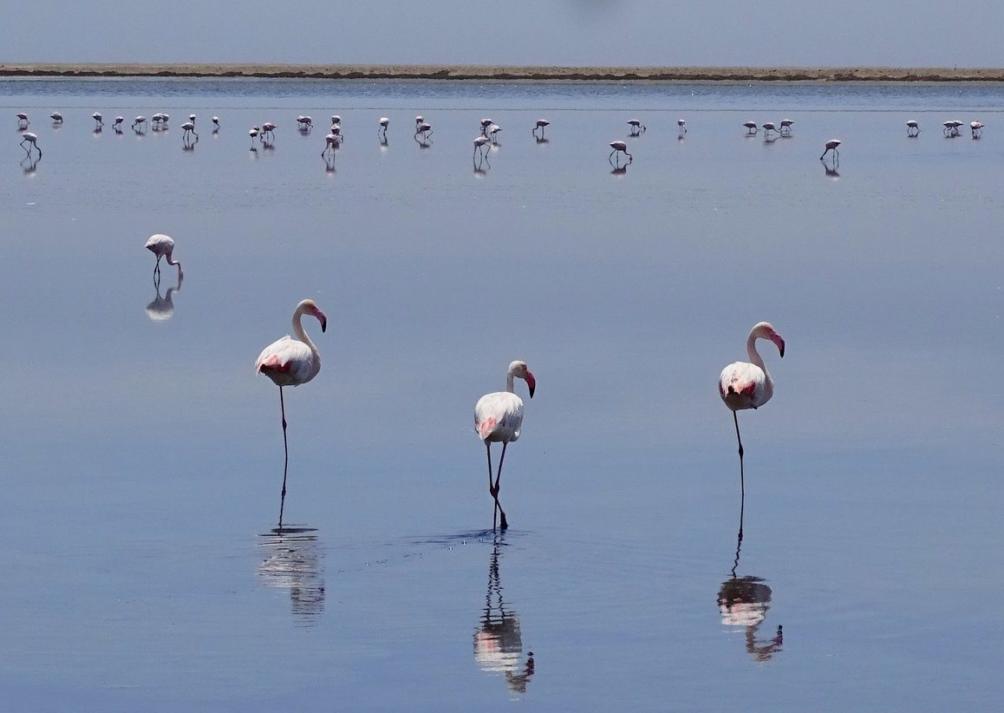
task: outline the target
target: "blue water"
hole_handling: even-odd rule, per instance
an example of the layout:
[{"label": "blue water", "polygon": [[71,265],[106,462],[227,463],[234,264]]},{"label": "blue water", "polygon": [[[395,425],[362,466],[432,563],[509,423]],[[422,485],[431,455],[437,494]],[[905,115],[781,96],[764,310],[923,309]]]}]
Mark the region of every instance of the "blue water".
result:
[{"label": "blue water", "polygon": [[[1004,692],[996,666],[1004,635],[995,595],[1004,583],[999,536],[1002,390],[995,376],[1004,347],[1000,177],[1004,86],[674,85],[113,80],[0,82],[0,112],[11,121],[0,151],[0,298],[4,307],[2,453],[5,512],[0,564],[0,698],[10,710],[511,710],[651,710],[930,711],[992,709]],[[277,389],[251,367],[261,347],[288,332],[291,309],[309,295],[328,313],[327,334],[307,323],[323,357],[318,378],[286,393],[290,456],[287,520],[305,531],[275,536],[283,458]],[[507,452],[501,495],[512,528],[493,536],[483,448],[470,429],[474,400],[503,386],[507,363],[525,358],[538,379],[520,441]],[[738,465],[732,419],[715,392],[720,368],[741,357],[750,325],[769,318],[788,342],[785,358],[762,348],[777,387],[769,405],[742,415],[746,483],[741,552]],[[171,268],[155,289],[145,239],[155,231],[173,235],[186,274],[179,290]],[[613,172],[606,155],[635,115],[647,123],[626,173]],[[170,112],[169,131],[114,134],[109,117]],[[471,142],[486,114],[502,125],[501,143],[476,172]],[[742,121],[796,120],[792,138],[743,137]],[[341,114],[347,140],[329,166],[320,156],[329,114]],[[43,158],[25,161],[13,113],[29,112]],[[982,140],[942,137],[940,123],[950,118],[987,123]],[[249,150],[248,127],[270,119],[279,125],[273,149]],[[190,111],[199,115],[195,150],[183,150],[180,124]],[[411,138],[417,112],[435,127],[428,149]],[[824,140],[842,137],[839,165],[818,160]],[[551,119],[545,144],[529,135],[538,115]],[[387,146],[377,143],[376,117],[391,117]],[[314,114],[313,134],[294,131],[298,113]],[[921,137],[906,139],[905,119],[921,120]],[[92,134],[93,110],[105,113],[106,129]],[[66,116],[58,129],[45,118],[56,108]],[[214,135],[205,119],[216,113],[224,128]]]}]

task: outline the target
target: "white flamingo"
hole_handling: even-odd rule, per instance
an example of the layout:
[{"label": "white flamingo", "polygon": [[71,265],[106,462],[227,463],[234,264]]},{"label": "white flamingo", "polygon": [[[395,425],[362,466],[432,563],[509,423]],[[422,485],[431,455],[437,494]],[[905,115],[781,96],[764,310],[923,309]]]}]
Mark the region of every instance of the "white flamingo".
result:
[{"label": "white flamingo", "polygon": [[218,131],[220,128],[220,121],[219,117],[214,115],[211,119],[211,121],[214,127],[214,131]]},{"label": "white flamingo", "polygon": [[334,125],[340,125],[341,121],[341,119],[340,115],[332,115],[331,118],[331,124]]},{"label": "white flamingo", "polygon": [[125,120],[124,116],[116,116],[113,121],[113,130],[119,132],[122,130],[121,128]]},{"label": "white flamingo", "polygon": [[647,127],[638,119],[632,119],[627,122],[630,127],[631,127],[630,132],[632,136],[636,136],[643,132],[647,131]]},{"label": "white flamingo", "polygon": [[137,131],[141,131],[145,127],[146,119],[143,115],[139,115],[134,118],[131,128]]},{"label": "white flamingo", "polygon": [[743,127],[747,130],[747,135],[750,136],[755,135],[758,131],[758,126],[756,122],[752,121],[747,121],[743,123]]},{"label": "white flamingo", "polygon": [[[481,440],[485,443],[488,460],[489,474],[489,491],[494,500],[493,529],[495,525],[497,515],[501,514],[500,525],[503,530],[508,527],[507,519],[498,498],[500,487],[500,478],[507,446],[511,442],[517,441],[521,434],[524,408],[522,399],[514,393],[514,378],[525,379],[531,399],[535,391],[535,378],[524,361],[517,360],[510,363],[507,371],[506,390],[487,394],[481,397],[475,405],[474,422],[475,430]],[[491,446],[494,442],[502,442],[502,450],[494,482],[492,478]]]},{"label": "white flamingo", "polygon": [[276,127],[276,124],[269,122],[264,122],[261,126],[261,135],[263,142],[266,138],[270,138],[274,140],[274,131]]},{"label": "white flamingo", "polygon": [[20,112],[16,114],[18,121],[18,129],[27,129],[30,123],[28,115],[25,113],[20,113]]},{"label": "white flamingo", "polygon": [[833,153],[834,157],[839,157],[838,147],[843,143],[840,139],[832,139],[825,142],[824,147],[824,151],[820,158],[821,161],[829,152]]},{"label": "white flamingo", "polygon": [[776,125],[772,122],[764,122],[761,126],[765,133],[765,138],[768,137],[771,132],[777,131]]},{"label": "white flamingo", "polygon": [[683,134],[687,133],[687,124],[685,119],[679,118],[677,122],[679,134]]},{"label": "white flamingo", "polygon": [[156,256],[156,260],[154,272],[155,277],[160,275],[160,262],[162,258],[166,258],[167,264],[178,268],[178,276],[179,280],[183,278],[183,273],[181,263],[173,258],[173,251],[175,247],[175,243],[172,238],[164,234],[152,234],[145,243],[145,248],[150,251]]},{"label": "white flamingo", "polygon": [[615,154],[623,153],[628,157],[629,162],[633,162],[633,157],[627,150],[627,146],[626,142],[620,140],[616,140],[609,143],[609,145],[612,149],[608,157],[608,160],[612,159]]},{"label": "white flamingo", "polygon": [[795,122],[793,120],[785,118],[781,120],[779,126],[780,130],[779,133],[784,136],[790,136],[792,131],[792,127]]},{"label": "white flamingo", "polygon": [[490,139],[483,135],[478,135],[473,142],[475,159],[479,155],[483,156],[483,152],[486,146],[490,143]]},{"label": "white flamingo", "polygon": [[984,124],[981,121],[975,120],[970,123],[971,133],[973,139],[977,139],[981,138],[982,130],[984,128]]},{"label": "white flamingo", "polygon": [[309,382],[319,373],[321,365],[318,349],[303,329],[301,321],[303,315],[314,316],[320,323],[322,332],[326,331],[326,316],[311,299],[304,299],[297,306],[292,316],[292,326],[295,337],[285,336],[264,348],[255,362],[255,372],[264,374],[279,386],[284,450],[284,471],[279,519],[279,530],[282,526],[288,465],[287,424],[285,414],[283,388],[287,386],[297,386]]},{"label": "white flamingo", "polygon": [[320,153],[323,158],[329,151],[334,151],[339,147],[340,140],[338,135],[332,132],[326,135],[325,140],[326,142],[324,150]]},{"label": "white flamingo", "polygon": [[299,129],[303,131],[309,131],[312,127],[313,124],[312,117],[304,115],[301,115],[296,118],[296,120]]},{"label": "white flamingo", "polygon": [[50,117],[53,123],[59,124],[63,123],[63,115],[57,111],[50,114]]},{"label": "white flamingo", "polygon": [[93,112],[92,117],[96,123],[96,127],[94,128],[99,128],[103,126],[103,118],[102,114],[98,112]]},{"label": "white flamingo", "polygon": [[534,130],[533,128],[532,132],[536,137],[536,133],[539,129],[540,133],[540,138],[543,139],[545,130],[550,124],[549,120],[542,118],[536,119]]},{"label": "white flamingo", "polygon": [[389,126],[389,121],[390,121],[388,117],[379,117],[379,127],[378,132],[382,134],[386,138],[386,133]]},{"label": "white flamingo", "polygon": [[785,351],[785,342],[772,325],[767,322],[758,322],[751,330],[748,336],[746,345],[749,362],[735,362],[728,365],[721,372],[718,387],[721,398],[725,404],[733,413],[738,444],[741,478],[741,491],[744,497],[743,457],[744,453],[739,430],[737,414],[737,410],[756,409],[768,402],[772,397],[774,384],[754,343],[759,339],[768,339],[776,345],[782,358]]},{"label": "white flamingo", "polygon": [[[42,152],[37,143],[37,135],[32,132],[24,131],[21,135],[21,140],[18,145],[25,149],[29,155],[33,147],[38,153],[38,157],[41,158]],[[24,146],[26,143],[30,145],[26,148]]]},{"label": "white flamingo", "polygon": [[482,135],[487,135],[489,129],[494,123],[493,119],[487,118],[482,118],[480,121],[481,131]]},{"label": "white flamingo", "polygon": [[919,125],[918,121],[912,119],[906,121],[907,131],[907,137],[915,137],[919,135],[920,131]]},{"label": "white flamingo", "polygon": [[192,135],[198,140],[199,136],[197,132],[195,132],[195,127],[194,122],[189,121],[182,124],[181,127],[183,131],[183,140],[187,139],[190,133]]},{"label": "white flamingo", "polygon": [[254,148],[254,142],[259,136],[260,131],[259,127],[256,126],[251,128],[248,132],[250,139],[251,143],[251,147]]},{"label": "white flamingo", "polygon": [[492,123],[488,128],[488,135],[490,139],[492,144],[498,144],[498,134],[503,130],[499,125]]}]

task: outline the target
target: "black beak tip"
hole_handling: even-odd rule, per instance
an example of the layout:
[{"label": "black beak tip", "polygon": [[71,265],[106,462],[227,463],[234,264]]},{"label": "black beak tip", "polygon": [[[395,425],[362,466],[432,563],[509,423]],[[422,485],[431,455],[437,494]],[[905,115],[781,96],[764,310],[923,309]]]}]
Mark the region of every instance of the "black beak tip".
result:
[{"label": "black beak tip", "polygon": [[321,325],[322,333],[325,332],[326,332],[326,321],[323,321]]}]

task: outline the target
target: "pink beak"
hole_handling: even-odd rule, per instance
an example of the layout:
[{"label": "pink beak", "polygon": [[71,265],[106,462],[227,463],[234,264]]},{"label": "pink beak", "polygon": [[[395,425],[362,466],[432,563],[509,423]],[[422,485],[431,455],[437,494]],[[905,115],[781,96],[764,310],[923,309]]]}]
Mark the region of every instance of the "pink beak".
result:
[{"label": "pink beak", "polygon": [[536,381],[534,376],[528,369],[526,372],[525,380],[528,386],[529,394],[530,398],[532,399],[535,391]]}]

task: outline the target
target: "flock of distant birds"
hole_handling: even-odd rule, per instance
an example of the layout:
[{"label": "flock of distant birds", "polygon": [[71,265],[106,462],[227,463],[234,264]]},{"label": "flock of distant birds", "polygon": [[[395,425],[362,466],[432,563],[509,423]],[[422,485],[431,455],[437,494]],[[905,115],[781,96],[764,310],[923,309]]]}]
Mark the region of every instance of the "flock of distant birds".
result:
[{"label": "flock of distant birds", "polygon": [[[473,158],[476,171],[487,163],[489,149],[498,144],[502,127],[490,118],[480,120],[480,132],[473,140]],[[779,123],[747,121],[743,123],[747,136],[756,136],[762,129],[766,142],[792,135],[794,119],[782,119]],[[331,115],[331,123],[321,155],[330,165],[344,140],[341,116]],[[28,114],[17,113],[18,129],[21,133],[21,145],[30,158],[34,150],[40,159],[42,154],[37,134],[27,130],[30,124]],[[275,137],[276,123],[264,122],[247,130],[253,152],[259,144],[269,149]],[[615,140],[608,143],[611,149],[608,160],[617,172],[622,172],[633,159],[625,140]],[[429,146],[434,127],[419,114],[415,119],[414,139],[425,149]],[[191,149],[199,139],[196,129],[197,115],[189,113],[188,120],[181,125],[183,145]],[[167,130],[170,117],[168,113],[158,112],[150,116],[149,125],[154,132]],[[946,138],[959,137],[965,122],[958,120],[943,121],[943,133]],[[829,153],[837,162],[842,139],[834,138],[825,142],[820,160],[825,160]],[[547,118],[538,118],[531,132],[539,143],[546,143],[545,130],[552,124]],[[377,137],[382,145],[387,145],[387,133],[391,119],[385,116],[378,119]],[[299,114],[296,119],[297,128],[303,134],[310,134],[314,125],[313,117]],[[637,137],[648,129],[640,119],[631,119],[627,121],[630,137]],[[137,134],[145,133],[148,120],[144,115],[137,115],[129,126]],[[921,133],[918,120],[910,119],[906,123],[908,137],[915,138]],[[984,125],[979,119],[969,123],[973,140],[981,138]],[[123,133],[126,120],[124,116],[116,116],[111,124],[114,132]],[[94,131],[99,132],[104,128],[103,114],[95,111],[91,116],[95,123]],[[687,133],[687,121],[681,117],[677,122],[680,139]],[[49,115],[55,127],[63,124],[63,115],[58,111]],[[221,124],[218,116],[212,116],[213,133],[220,132]],[[627,160],[623,167],[620,162],[622,153]]]}]

